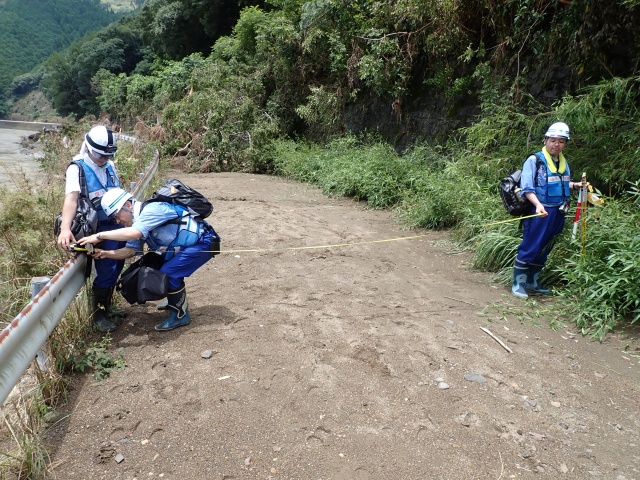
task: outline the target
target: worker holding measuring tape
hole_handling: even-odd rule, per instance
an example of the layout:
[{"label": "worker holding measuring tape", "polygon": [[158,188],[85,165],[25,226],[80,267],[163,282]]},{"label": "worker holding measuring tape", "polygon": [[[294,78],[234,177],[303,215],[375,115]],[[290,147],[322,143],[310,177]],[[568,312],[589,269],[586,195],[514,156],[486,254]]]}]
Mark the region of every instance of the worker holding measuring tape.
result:
[{"label": "worker holding measuring tape", "polygon": [[523,165],[520,186],[523,194],[531,203],[530,217],[523,220],[523,238],[518,250],[514,266],[514,278],[512,288],[513,295],[520,298],[528,298],[528,293],[547,294],[551,291],[542,286],[539,281],[541,271],[553,246],[556,236],[563,231],[571,190],[579,190],[585,185],[585,181],[576,182],[570,181],[570,167],[563,153],[570,137],[570,130],[567,124],[558,121],[549,127],[544,137],[542,150],[536,155],[529,156]]}]

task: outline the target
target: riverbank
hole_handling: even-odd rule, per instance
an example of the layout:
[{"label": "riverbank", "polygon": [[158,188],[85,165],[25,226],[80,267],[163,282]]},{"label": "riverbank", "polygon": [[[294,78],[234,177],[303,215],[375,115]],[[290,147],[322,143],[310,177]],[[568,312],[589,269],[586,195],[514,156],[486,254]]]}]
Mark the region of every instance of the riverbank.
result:
[{"label": "riverbank", "polygon": [[0,120],[0,129],[28,130],[33,133],[40,131],[40,133],[44,129],[56,129],[60,128],[61,124],[60,123],[50,122],[23,121],[19,120]]},{"label": "riverbank", "polygon": [[16,188],[17,180],[19,178],[39,179],[40,166],[37,159],[42,155],[40,141],[36,141],[32,143],[27,147],[23,146],[23,140],[29,136],[42,130],[39,124],[31,124],[34,128],[28,128],[29,122],[12,122],[8,128],[4,126],[8,121],[0,121],[0,186],[11,188]]}]

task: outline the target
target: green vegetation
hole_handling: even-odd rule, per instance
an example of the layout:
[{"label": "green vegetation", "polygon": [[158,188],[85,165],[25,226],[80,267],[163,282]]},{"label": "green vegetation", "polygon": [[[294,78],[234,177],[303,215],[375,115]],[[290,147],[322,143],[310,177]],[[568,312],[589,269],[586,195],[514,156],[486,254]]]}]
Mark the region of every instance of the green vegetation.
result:
[{"label": "green vegetation", "polygon": [[100,113],[95,99],[97,89],[93,79],[99,71],[104,70],[116,73],[131,73],[145,56],[139,35],[130,25],[120,21],[98,32],[85,37],[82,42],[76,42],[63,52],[55,53],[44,62],[45,73],[40,84],[51,99],[55,108],[63,116],[71,115],[80,116]]},{"label": "green vegetation", "polygon": [[122,353],[123,349],[119,348],[115,358],[108,350],[111,340],[110,336],[105,336],[99,341],[93,342],[86,346],[82,355],[71,359],[71,370],[83,373],[91,368],[94,372],[94,378],[98,380],[103,380],[109,377],[113,370],[125,368],[126,364]]},{"label": "green vegetation", "polygon": [[[101,6],[100,0],[8,0],[0,4],[0,29],[3,47],[0,51],[0,94],[9,87],[14,77],[26,74],[54,52],[65,48],[88,33],[106,26],[117,19],[117,15]],[[16,95],[23,91],[26,79],[23,78],[12,86]],[[36,72],[30,77],[38,77]]]},{"label": "green vegetation", "polygon": [[[517,221],[508,221],[497,192],[497,181],[540,147],[545,127],[558,120],[570,124],[573,137],[566,151],[575,180],[581,171],[606,198],[604,206],[589,208],[586,235],[573,241],[568,231],[558,241],[542,274],[557,294],[551,299],[532,299],[514,306],[512,298],[483,312],[490,321],[510,316],[536,324],[544,316],[554,329],[569,322],[598,339],[614,329],[640,318],[640,268],[638,230],[640,223],[640,46],[639,1],[475,0],[310,0],[147,0],[137,12],[81,38],[70,34],[60,43],[41,48],[37,34],[30,54],[11,65],[0,54],[0,84],[11,76],[13,95],[24,95],[38,86],[63,116],[107,115],[112,122],[135,127],[137,137],[150,141],[166,156],[182,155],[190,171],[247,171],[282,175],[319,186],[327,194],[353,197],[375,208],[393,209],[407,228],[449,229],[458,246],[474,253],[474,267],[492,272],[507,285],[521,234]],[[28,278],[50,272],[65,256],[52,244],[50,224],[62,201],[62,181],[43,187],[18,178],[21,193],[0,192],[0,295],[8,300],[2,321],[8,322],[28,300]],[[110,354],[107,343],[94,341],[88,329],[88,303],[84,296],[70,308],[49,342],[59,371],[93,369],[98,378],[123,365],[122,356]],[[41,475],[47,463],[46,452],[38,446],[39,420],[64,388],[55,375],[41,382],[27,415],[7,424],[16,450],[0,466],[28,479]],[[59,175],[70,156],[58,139],[49,140],[42,168]],[[119,171],[133,176],[149,153],[120,148]],[[20,3],[22,10],[39,4],[72,5],[74,1],[39,2]],[[82,35],[94,29],[74,20],[74,32]],[[9,18],[2,9],[19,3],[9,0],[0,6],[0,25]],[[86,123],[62,133],[78,139]],[[28,19],[44,33],[48,27],[36,16]],[[18,52],[9,35],[4,54]],[[37,60],[63,47],[35,69]],[[0,99],[0,115],[10,110]],[[17,38],[32,30],[16,29]]]},{"label": "green vegetation", "polygon": [[[0,478],[21,478],[30,479],[45,478],[50,461],[41,436],[57,405],[66,395],[68,383],[61,374],[68,372],[92,372],[96,379],[102,380],[114,371],[126,366],[121,351],[111,352],[110,337],[97,337],[91,328],[89,300],[84,287],[49,338],[47,349],[53,365],[42,370],[34,365],[30,369],[31,384],[23,385],[20,395],[10,399],[3,407],[3,419],[0,425]],[[12,176],[16,189],[0,189],[0,298],[4,299],[0,322],[0,329],[4,328],[24,307],[30,301],[32,277],[50,275],[58,270],[68,258],[68,254],[56,247],[53,237],[53,219],[61,207],[64,195],[63,173],[70,159],[79,149],[84,132],[90,128],[91,123],[83,122],[79,124],[64,127],[63,132],[45,135],[44,157],[40,165],[54,180],[46,185],[36,184],[27,177],[16,174]],[[120,142],[117,159],[121,179],[125,185],[137,179],[137,174],[145,169],[154,152],[153,147]],[[65,136],[73,140],[71,147],[65,149],[63,140]]]}]

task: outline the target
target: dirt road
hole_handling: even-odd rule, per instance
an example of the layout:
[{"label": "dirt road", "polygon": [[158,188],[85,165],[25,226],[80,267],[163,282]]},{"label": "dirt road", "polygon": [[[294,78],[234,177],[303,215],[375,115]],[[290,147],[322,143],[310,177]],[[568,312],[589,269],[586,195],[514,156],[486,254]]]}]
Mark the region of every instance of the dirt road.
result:
[{"label": "dirt road", "polygon": [[[215,210],[211,221],[223,238],[223,252],[187,281],[192,324],[173,332],[157,333],[152,327],[165,316],[151,305],[130,307],[128,318],[114,336],[114,347],[122,347],[128,366],[100,384],[88,376],[78,377],[62,421],[50,430],[51,453],[58,479],[181,479],[382,480],[550,478],[640,480],[640,359],[622,350],[637,341],[616,335],[599,344],[577,334],[568,326],[553,332],[545,321],[501,319],[500,301],[519,304],[487,275],[467,270],[468,255],[451,253],[445,233],[403,231],[389,213],[370,211],[349,200],[325,198],[314,188],[273,177],[227,174],[183,175],[179,178],[213,199]],[[380,240],[417,236],[410,239],[385,242]]]}]

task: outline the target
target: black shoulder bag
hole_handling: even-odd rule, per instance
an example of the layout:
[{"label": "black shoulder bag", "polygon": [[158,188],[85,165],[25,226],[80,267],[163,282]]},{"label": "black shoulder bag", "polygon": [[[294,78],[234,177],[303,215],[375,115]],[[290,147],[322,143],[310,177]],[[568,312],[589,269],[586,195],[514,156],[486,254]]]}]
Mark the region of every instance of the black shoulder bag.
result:
[{"label": "black shoulder bag", "polygon": [[138,303],[143,304],[148,301],[153,301],[162,299],[166,297],[168,289],[168,276],[159,270],[164,263],[163,256],[154,252],[148,252],[137,260],[130,264],[126,270],[122,273],[116,285],[116,289],[125,299],[130,304]]},{"label": "black shoulder bag", "polygon": [[[74,161],[69,164],[76,164],[79,170],[80,195],[78,196],[76,212],[71,225],[71,232],[76,240],[93,234],[97,232],[98,218],[98,214],[93,204],[89,198],[89,196],[84,169],[79,161]],[[60,235],[62,218],[62,213],[59,213],[54,222],[54,234],[56,238]]]}]

